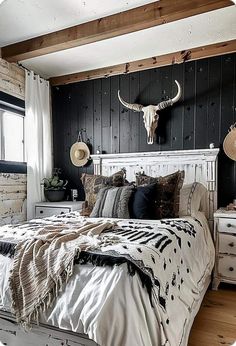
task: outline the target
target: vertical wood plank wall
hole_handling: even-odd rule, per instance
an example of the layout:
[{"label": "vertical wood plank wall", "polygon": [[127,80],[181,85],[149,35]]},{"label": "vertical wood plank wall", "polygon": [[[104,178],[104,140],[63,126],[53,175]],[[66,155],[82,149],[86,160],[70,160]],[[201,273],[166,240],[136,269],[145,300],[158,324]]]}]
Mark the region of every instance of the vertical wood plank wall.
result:
[{"label": "vertical wood plank wall", "polygon": [[[10,223],[14,223],[26,220],[26,174],[0,173],[0,225]],[[25,83],[24,70],[18,67],[17,65],[8,63],[8,62],[0,58],[0,90],[8,94],[24,100],[25,98]]]},{"label": "vertical wood plank wall", "polygon": [[[236,53],[228,55],[221,56],[129,74],[71,84],[52,88],[53,125],[54,135],[54,161],[55,167],[61,167],[65,176],[70,180],[71,186],[79,188],[83,199],[80,178],[81,173],[85,171],[92,172],[92,165],[86,168],[78,169],[71,164],[69,156],[70,146],[76,141],[79,129],[85,128],[95,153],[98,146],[106,153],[125,152],[208,148],[211,142],[222,149],[223,140],[228,131],[230,125],[236,121]],[[117,90],[120,89],[122,97],[128,102],[145,104],[155,104],[176,94],[175,78],[179,81],[183,90],[181,101],[161,113],[155,143],[151,145],[146,144],[146,134],[141,113],[135,113],[124,108],[119,102],[117,96]],[[226,157],[221,149],[219,160],[219,205],[223,206],[236,197],[236,176],[235,163]]]},{"label": "vertical wood plank wall", "polygon": [[26,220],[26,174],[6,173],[0,173],[0,225],[12,223],[15,223]]}]

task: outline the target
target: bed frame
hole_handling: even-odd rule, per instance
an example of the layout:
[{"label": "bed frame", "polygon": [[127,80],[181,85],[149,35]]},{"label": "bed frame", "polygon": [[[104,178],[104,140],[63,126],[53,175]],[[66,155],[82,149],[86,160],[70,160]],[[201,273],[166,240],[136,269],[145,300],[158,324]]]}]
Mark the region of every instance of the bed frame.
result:
[{"label": "bed frame", "polygon": [[[151,176],[156,176],[170,174],[177,170],[185,170],[185,176],[184,184],[191,183],[197,181],[205,185],[208,191],[207,216],[211,229],[213,229],[213,214],[217,207],[217,156],[220,149],[203,149],[199,150],[169,151],[156,152],[134,153],[92,155],[94,166],[94,174],[110,175],[125,167],[127,180],[134,181],[136,173],[141,172]],[[16,323],[14,319],[9,313],[0,311],[0,345],[15,346],[73,346],[96,346],[97,344],[85,335],[61,330],[51,326],[41,324],[32,328],[31,332],[25,333]],[[194,319],[200,307],[203,298],[210,282],[210,277],[205,284],[204,289],[201,294],[192,313],[183,344],[187,346],[188,336]]]}]

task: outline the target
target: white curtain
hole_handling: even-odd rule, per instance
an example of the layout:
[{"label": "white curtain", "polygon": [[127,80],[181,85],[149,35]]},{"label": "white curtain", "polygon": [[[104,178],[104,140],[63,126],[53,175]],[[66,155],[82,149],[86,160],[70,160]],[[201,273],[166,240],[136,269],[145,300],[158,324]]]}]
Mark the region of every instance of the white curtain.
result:
[{"label": "white curtain", "polygon": [[36,202],[41,202],[44,198],[41,184],[43,177],[50,177],[52,173],[52,133],[51,118],[50,95],[50,89],[49,82],[43,79],[31,72],[26,71],[25,76],[26,76],[25,95],[25,108],[26,112],[25,121],[25,142],[27,166],[27,220],[34,218],[34,206]]}]

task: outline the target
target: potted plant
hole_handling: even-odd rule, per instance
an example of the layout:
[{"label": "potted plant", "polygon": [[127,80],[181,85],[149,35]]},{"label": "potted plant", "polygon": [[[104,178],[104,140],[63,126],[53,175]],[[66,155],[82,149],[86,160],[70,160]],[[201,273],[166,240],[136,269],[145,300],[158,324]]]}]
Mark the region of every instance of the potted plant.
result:
[{"label": "potted plant", "polygon": [[53,177],[49,178],[44,178],[42,182],[42,183],[44,187],[44,193],[46,200],[52,202],[63,201],[65,197],[66,187],[66,186],[68,182],[67,180],[63,180],[59,178],[60,169],[54,169]]}]

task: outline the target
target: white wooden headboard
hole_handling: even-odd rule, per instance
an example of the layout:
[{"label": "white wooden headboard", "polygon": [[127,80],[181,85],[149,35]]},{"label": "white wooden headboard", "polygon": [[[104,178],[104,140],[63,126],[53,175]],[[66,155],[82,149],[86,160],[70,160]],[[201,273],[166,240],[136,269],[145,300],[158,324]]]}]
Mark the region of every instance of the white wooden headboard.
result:
[{"label": "white wooden headboard", "polygon": [[207,217],[211,228],[213,225],[213,214],[217,207],[217,156],[220,149],[198,149],[196,150],[166,151],[156,152],[130,153],[107,154],[91,155],[94,165],[94,173],[108,176],[121,169],[126,168],[126,176],[128,181],[135,181],[135,174],[142,171],[147,175],[154,176],[166,175],[174,172],[178,170],[185,170],[185,177],[184,184],[188,184],[194,182],[200,182],[208,189],[208,213]]}]

